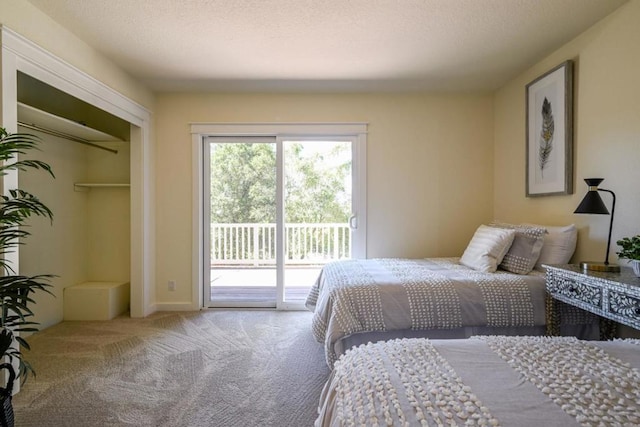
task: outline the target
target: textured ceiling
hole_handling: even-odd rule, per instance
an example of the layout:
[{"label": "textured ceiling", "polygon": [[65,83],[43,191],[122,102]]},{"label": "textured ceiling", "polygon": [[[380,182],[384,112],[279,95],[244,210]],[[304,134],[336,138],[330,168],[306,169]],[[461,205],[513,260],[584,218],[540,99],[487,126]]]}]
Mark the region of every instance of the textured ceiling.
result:
[{"label": "textured ceiling", "polygon": [[28,0],[34,5],[154,90],[299,91],[489,91],[497,88],[619,7],[627,0]]}]

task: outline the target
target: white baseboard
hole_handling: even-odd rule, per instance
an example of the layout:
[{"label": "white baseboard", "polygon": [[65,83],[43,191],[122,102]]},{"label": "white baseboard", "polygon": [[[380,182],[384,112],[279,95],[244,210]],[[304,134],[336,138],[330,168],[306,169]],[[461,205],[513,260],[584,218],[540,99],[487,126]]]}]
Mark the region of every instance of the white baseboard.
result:
[{"label": "white baseboard", "polygon": [[200,309],[194,307],[193,303],[189,302],[182,303],[156,303],[151,305],[151,313],[147,313],[150,314],[160,311],[199,311]]}]

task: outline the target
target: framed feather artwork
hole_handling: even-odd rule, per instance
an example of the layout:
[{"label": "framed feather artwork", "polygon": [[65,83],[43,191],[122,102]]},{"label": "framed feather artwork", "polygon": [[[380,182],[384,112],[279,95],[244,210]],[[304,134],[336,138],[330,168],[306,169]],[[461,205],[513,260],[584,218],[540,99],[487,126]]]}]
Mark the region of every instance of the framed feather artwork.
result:
[{"label": "framed feather artwork", "polygon": [[534,80],[526,86],[526,197],[532,197],[554,195],[564,195],[573,193],[573,62],[569,60],[561,64]]}]

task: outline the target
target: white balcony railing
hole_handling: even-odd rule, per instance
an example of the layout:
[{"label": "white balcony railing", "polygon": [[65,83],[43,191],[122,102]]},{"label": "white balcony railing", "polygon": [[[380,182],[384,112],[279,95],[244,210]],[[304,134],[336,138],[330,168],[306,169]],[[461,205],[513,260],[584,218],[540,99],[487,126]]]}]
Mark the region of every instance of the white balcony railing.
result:
[{"label": "white balcony railing", "polygon": [[[269,223],[238,223],[211,223],[211,266],[224,266],[247,265],[257,266],[266,265],[275,265],[276,261],[275,239],[276,225]],[[323,264],[332,260],[348,258],[350,253],[350,231],[347,223],[285,224],[285,252],[287,264]]]}]

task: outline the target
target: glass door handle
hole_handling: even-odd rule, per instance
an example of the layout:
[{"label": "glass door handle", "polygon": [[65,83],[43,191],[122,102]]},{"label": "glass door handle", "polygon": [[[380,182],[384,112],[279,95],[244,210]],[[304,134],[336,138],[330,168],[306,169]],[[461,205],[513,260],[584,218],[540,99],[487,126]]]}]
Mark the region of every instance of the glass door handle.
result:
[{"label": "glass door handle", "polygon": [[356,216],[355,214],[351,216],[348,221],[349,227],[352,229],[357,229],[357,214]]}]

